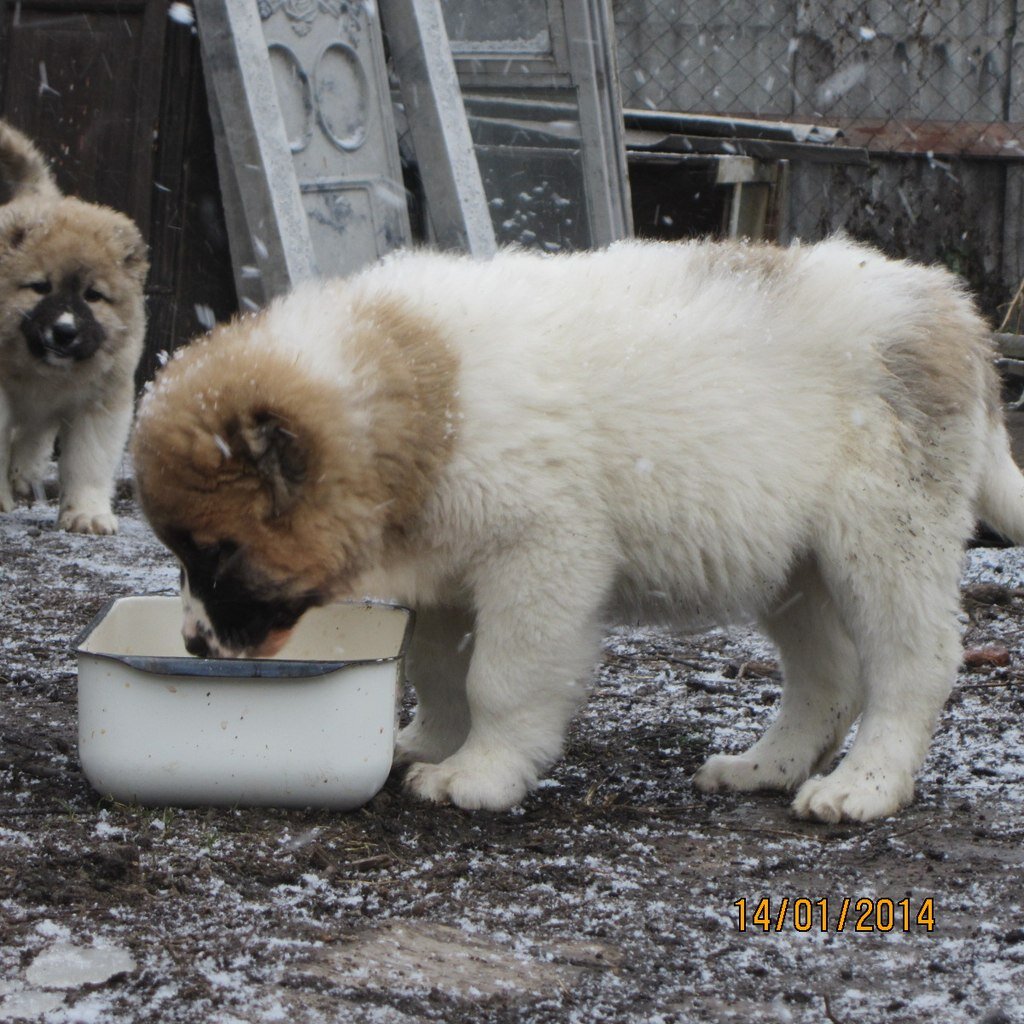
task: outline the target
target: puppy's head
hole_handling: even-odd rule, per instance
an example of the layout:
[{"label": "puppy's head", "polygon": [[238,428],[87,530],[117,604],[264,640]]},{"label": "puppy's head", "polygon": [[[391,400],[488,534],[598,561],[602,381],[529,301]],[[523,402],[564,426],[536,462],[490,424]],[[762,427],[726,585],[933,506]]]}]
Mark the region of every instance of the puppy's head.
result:
[{"label": "puppy's head", "polygon": [[0,210],[0,337],[10,346],[20,343],[23,363],[68,367],[90,360],[101,350],[118,350],[126,339],[141,340],[144,317],[142,286],[148,267],[145,244],[132,221],[114,210],[64,197],[55,201],[32,199],[19,200]]},{"label": "puppy's head", "polygon": [[369,440],[346,413],[344,401],[328,382],[304,370],[295,356],[279,353],[267,341],[264,319],[250,318],[216,329],[209,338],[192,343],[168,363],[143,401],[131,443],[139,501],[155,532],[181,562],[185,645],[194,654],[220,656],[268,656],[276,653],[305,609],[347,594],[356,577],[379,556],[386,527],[387,498]]},{"label": "puppy's head", "polygon": [[[305,499],[309,460],[302,440],[277,414],[260,409],[244,419],[230,417],[211,438],[217,454],[192,447],[191,472],[172,472],[165,462],[158,481],[144,467],[157,452],[147,438],[146,419],[136,433],[137,481],[140,497],[159,537],[174,552],[181,565],[181,587],[184,613],[183,632],[187,649],[198,656],[271,656],[278,651],[305,610],[324,601],[332,589],[330,580],[306,563],[289,532],[303,519],[299,506]],[[174,496],[167,490],[172,477],[181,488]],[[160,438],[170,442],[168,457],[182,437]]]}]

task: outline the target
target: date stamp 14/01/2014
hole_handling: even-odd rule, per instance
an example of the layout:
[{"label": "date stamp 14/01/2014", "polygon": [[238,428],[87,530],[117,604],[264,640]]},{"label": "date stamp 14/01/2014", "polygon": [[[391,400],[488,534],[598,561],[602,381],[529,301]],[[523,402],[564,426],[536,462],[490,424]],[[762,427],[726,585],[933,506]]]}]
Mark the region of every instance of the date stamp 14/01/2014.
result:
[{"label": "date stamp 14/01/2014", "polygon": [[929,897],[916,901],[909,899],[837,897],[832,898],[782,897],[775,899],[766,896],[755,899],[740,898],[733,903],[736,913],[736,929],[740,932],[778,932],[789,930],[800,932],[863,932],[923,931],[931,934],[935,927],[935,912],[934,899]]}]

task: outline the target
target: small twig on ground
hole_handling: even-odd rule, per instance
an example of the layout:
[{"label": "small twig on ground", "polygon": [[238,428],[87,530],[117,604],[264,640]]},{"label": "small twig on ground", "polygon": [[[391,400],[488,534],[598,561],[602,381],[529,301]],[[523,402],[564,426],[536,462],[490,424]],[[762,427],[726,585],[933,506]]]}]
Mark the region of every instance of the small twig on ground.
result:
[{"label": "small twig on ground", "polygon": [[889,840],[901,838],[916,832],[932,822],[920,822],[916,824],[897,832],[893,832],[881,837]]},{"label": "small twig on ground", "polygon": [[685,678],[681,681],[688,687],[706,693],[714,694],[729,693],[735,692],[735,688],[727,684],[720,684],[693,678]]},{"label": "small twig on ground", "polygon": [[609,805],[607,809],[619,812],[623,812],[646,816],[665,817],[670,817],[704,809],[707,805],[695,802],[687,804],[675,804],[663,806],[629,804],[623,803]]},{"label": "small twig on ground", "polygon": [[345,862],[343,866],[346,868],[363,867],[391,862],[394,858],[389,854],[380,854],[372,856],[366,857],[359,859]]},{"label": "small twig on ground", "polygon": [[816,840],[823,842],[837,837],[833,835],[822,835],[812,832],[800,832],[768,827],[760,827],[712,822],[696,823],[694,827],[706,827],[757,835],[774,836],[787,839]]},{"label": "small twig on ground", "polygon": [[827,1020],[833,1022],[833,1024],[843,1024],[843,1022],[840,1018],[836,1017],[832,1009],[830,994],[826,991],[823,995],[825,1014]]},{"label": "small twig on ground", "polygon": [[962,691],[967,690],[979,690],[1016,686],[1024,684],[1024,678],[1017,676],[1013,676],[1003,679],[996,679],[983,682],[973,683],[965,683],[955,686],[951,692],[951,696],[955,696]]},{"label": "small twig on ground", "polygon": [[655,651],[655,657],[672,665],[676,665],[698,671],[709,671],[707,664],[697,660],[680,658],[660,651]]}]

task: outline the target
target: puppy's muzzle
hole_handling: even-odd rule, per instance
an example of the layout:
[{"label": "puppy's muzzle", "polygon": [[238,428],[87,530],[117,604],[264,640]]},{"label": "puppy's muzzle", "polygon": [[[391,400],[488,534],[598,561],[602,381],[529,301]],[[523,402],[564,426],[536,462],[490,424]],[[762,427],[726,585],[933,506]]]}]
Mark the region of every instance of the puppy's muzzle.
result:
[{"label": "puppy's muzzle", "polygon": [[39,343],[43,360],[50,363],[62,363],[68,361],[79,361],[88,357],[96,348],[85,345],[82,333],[74,320],[70,318],[66,320],[59,320],[40,332]]},{"label": "puppy's muzzle", "polygon": [[204,658],[210,657],[211,653],[211,648],[208,639],[200,633],[184,637],[185,647],[189,654],[197,657]]},{"label": "puppy's muzzle", "polygon": [[48,363],[78,362],[90,358],[103,343],[103,331],[88,309],[79,309],[75,301],[63,308],[45,299],[33,312],[24,318],[21,329],[31,353],[37,358]]},{"label": "puppy's muzzle", "polygon": [[248,647],[233,647],[221,643],[211,631],[199,624],[192,628],[183,628],[182,634],[186,651],[191,655],[202,658],[269,658],[277,654],[291,636],[292,629],[271,630],[262,642]]}]

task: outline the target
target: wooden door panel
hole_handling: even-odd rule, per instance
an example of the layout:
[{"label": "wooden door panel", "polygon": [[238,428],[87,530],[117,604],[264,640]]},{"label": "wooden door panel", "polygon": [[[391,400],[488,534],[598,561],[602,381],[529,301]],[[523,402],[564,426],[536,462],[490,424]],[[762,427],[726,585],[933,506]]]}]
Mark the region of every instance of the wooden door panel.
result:
[{"label": "wooden door panel", "polygon": [[150,245],[151,269],[147,284],[149,326],[139,382],[151,376],[162,350],[171,350],[204,328],[211,316],[222,320],[237,308],[196,36],[191,27],[169,19],[165,0],[0,0],[0,114],[32,137],[52,163],[63,191],[122,210],[136,221]]},{"label": "wooden door panel", "polygon": [[134,218],[145,234],[149,228],[153,140],[159,99],[161,63],[166,17],[160,3],[63,3],[23,0],[19,3],[5,3],[0,51],[3,55],[2,92],[5,118],[29,133],[53,162],[59,183],[66,192],[123,210]]}]

